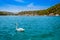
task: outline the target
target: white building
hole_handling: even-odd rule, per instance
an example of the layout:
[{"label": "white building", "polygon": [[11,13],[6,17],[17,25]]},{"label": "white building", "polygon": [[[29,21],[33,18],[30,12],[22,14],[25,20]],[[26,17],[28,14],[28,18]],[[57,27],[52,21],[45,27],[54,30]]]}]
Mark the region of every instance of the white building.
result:
[{"label": "white building", "polygon": [[50,13],[49,16],[54,16],[54,13]]}]

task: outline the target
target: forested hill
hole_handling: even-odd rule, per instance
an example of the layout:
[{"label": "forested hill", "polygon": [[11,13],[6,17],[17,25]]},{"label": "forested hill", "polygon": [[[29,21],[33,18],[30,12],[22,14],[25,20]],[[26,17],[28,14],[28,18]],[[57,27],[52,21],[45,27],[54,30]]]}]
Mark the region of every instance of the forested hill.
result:
[{"label": "forested hill", "polygon": [[0,15],[13,15],[15,14],[11,12],[1,11],[0,11]]},{"label": "forested hill", "polygon": [[46,10],[50,13],[59,14],[60,16],[60,3],[58,4],[56,4],[56,5],[49,8]]},{"label": "forested hill", "polygon": [[18,15],[48,15],[52,13],[54,14],[52,15],[59,14],[60,16],[60,3],[58,4],[57,4],[45,10],[41,10],[31,11],[23,11],[18,13]]}]

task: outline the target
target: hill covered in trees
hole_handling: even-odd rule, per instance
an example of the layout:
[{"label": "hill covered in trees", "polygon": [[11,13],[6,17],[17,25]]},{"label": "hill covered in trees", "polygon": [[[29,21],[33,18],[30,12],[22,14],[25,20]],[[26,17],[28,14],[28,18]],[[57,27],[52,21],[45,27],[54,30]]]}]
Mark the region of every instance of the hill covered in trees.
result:
[{"label": "hill covered in trees", "polygon": [[45,10],[41,10],[31,11],[23,11],[18,13],[18,15],[54,15],[59,14],[60,16],[60,3],[58,4],[57,4]]},{"label": "hill covered in trees", "polygon": [[11,12],[1,11],[0,11],[0,15],[13,15],[15,14]]},{"label": "hill covered in trees", "polygon": [[55,4],[57,5],[51,7],[47,9],[49,15],[49,13],[59,14],[60,16],[60,2],[59,4]]},{"label": "hill covered in trees", "polygon": [[58,4],[57,4],[49,8],[44,10],[40,10],[30,11],[23,11],[19,12],[16,14],[15,14],[11,12],[0,11],[0,15],[25,15],[29,16],[29,15],[33,16],[38,15],[40,16],[43,15],[41,16],[45,15],[50,16],[48,15],[53,16],[57,14],[60,15],[60,3]]}]

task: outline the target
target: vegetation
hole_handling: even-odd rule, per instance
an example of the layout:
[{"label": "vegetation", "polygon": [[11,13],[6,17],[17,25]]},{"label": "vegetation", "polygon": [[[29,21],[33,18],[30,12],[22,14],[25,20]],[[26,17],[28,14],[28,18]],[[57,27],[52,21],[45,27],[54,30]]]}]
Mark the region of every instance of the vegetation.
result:
[{"label": "vegetation", "polygon": [[10,12],[0,11],[0,15],[14,15],[14,13]]},{"label": "vegetation", "polygon": [[52,7],[47,9],[48,13],[52,13],[57,14],[57,12],[60,16],[60,2],[58,5],[57,3],[54,7],[53,5]]},{"label": "vegetation", "polygon": [[0,10],[0,15],[29,15],[27,16],[32,15],[32,16],[39,15],[54,15],[59,14],[60,16],[60,3],[58,4],[56,4],[56,5],[44,10],[40,10],[30,11],[25,11],[19,12],[16,14],[9,12],[1,12]]},{"label": "vegetation", "polygon": [[49,8],[45,10],[41,10],[33,11],[29,11],[19,12],[18,15],[25,15],[26,14],[31,15],[29,14],[36,15],[48,15],[52,13],[54,13],[51,15],[59,14],[60,16],[60,3],[58,4],[56,4],[56,5]]}]

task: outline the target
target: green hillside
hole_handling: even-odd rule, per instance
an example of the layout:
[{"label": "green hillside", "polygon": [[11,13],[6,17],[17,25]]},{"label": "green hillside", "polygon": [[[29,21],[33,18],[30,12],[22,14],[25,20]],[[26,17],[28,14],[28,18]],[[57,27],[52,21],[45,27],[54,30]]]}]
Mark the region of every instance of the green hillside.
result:
[{"label": "green hillside", "polygon": [[41,10],[31,11],[23,11],[18,13],[18,15],[27,15],[25,14],[30,15],[50,15],[48,14],[53,13],[55,16],[55,14],[59,14],[60,16],[60,3],[58,4],[57,4],[45,10]]},{"label": "green hillside", "polygon": [[0,11],[0,15],[13,15],[15,14],[11,12],[1,11]]},{"label": "green hillside", "polygon": [[46,10],[50,13],[59,14],[60,16],[60,3],[58,4],[56,4],[56,5],[49,8]]}]

